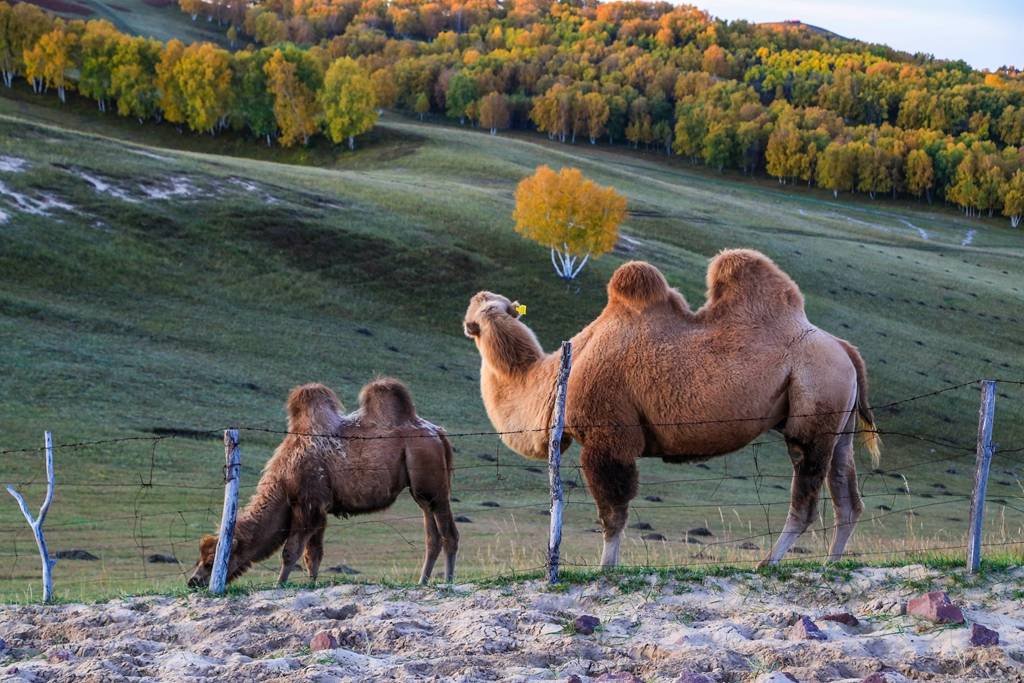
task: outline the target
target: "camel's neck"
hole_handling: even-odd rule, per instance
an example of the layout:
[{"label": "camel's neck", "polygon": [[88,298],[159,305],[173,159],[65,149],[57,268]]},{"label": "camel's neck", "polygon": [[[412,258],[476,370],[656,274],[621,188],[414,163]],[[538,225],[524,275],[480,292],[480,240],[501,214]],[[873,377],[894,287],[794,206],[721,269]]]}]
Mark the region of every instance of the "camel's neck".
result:
[{"label": "camel's neck", "polygon": [[261,482],[246,507],[239,513],[235,527],[231,561],[230,578],[237,577],[248,569],[252,564],[268,557],[282,545],[287,537],[289,528],[289,508],[287,499],[274,477]]},{"label": "camel's neck", "polygon": [[524,457],[546,458],[546,432],[542,430],[549,425],[554,394],[554,388],[558,367],[558,357],[545,354],[533,333],[522,323],[510,317],[484,321],[478,341],[482,360],[481,371],[481,387],[486,410],[493,425],[499,432],[513,432],[502,435],[503,442]]},{"label": "camel's neck", "polygon": [[546,356],[535,335],[525,324],[510,316],[501,315],[485,318],[482,322],[478,345],[484,363],[499,373],[507,375],[525,374]]}]

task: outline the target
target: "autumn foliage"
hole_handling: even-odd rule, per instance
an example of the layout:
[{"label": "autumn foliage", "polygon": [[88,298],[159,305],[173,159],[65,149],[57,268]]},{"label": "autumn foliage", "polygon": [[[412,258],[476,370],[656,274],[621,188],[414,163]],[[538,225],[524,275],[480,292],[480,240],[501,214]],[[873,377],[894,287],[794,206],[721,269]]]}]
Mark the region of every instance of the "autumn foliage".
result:
[{"label": "autumn foliage", "polygon": [[[161,119],[199,133],[214,134],[233,128],[285,145],[304,144],[322,130],[335,143],[346,141],[353,147],[355,137],[371,129],[377,118],[375,94],[370,75],[358,61],[290,45],[230,51],[205,41],[186,45],[175,39],[163,44],[152,39],[123,35],[107,20],[65,21],[24,2],[12,6],[0,0],[0,72],[8,88],[21,75],[40,93],[53,89],[63,103],[71,90],[95,101],[100,112],[115,110],[120,115],[146,119]],[[201,11],[207,3],[196,3],[194,10]]]},{"label": "autumn foliage", "polygon": [[520,181],[515,194],[516,203],[513,215],[516,231],[525,237],[551,249],[551,257],[556,273],[564,279],[570,280],[575,278],[591,256],[597,257],[612,250],[618,238],[618,228],[625,215],[627,199],[610,187],[603,187],[584,177],[578,169],[566,167],[557,172],[543,164],[530,176]]},{"label": "autumn foliage", "polygon": [[961,61],[944,60],[819,33],[804,27],[721,21],[694,7],[660,2],[555,3],[550,0],[313,0],[283,4],[275,0],[179,0],[182,11],[223,25],[234,52],[208,43],[161,42],[122,34],[106,21],[59,20],[29,4],[0,2],[0,72],[7,87],[23,77],[40,93],[53,92],[63,101],[73,90],[122,116],[168,121],[199,133],[214,134],[230,129],[284,145],[305,144],[318,134],[350,145],[376,121],[376,107],[412,112],[424,120],[442,116],[497,134],[507,128],[534,129],[562,143],[599,142],[678,156],[721,172],[767,173],[785,184],[817,185],[837,198],[855,191],[876,199],[904,196],[956,204],[969,216],[1002,213],[1019,225],[1019,172],[1024,166],[1024,72],[1012,67],[980,72]]}]

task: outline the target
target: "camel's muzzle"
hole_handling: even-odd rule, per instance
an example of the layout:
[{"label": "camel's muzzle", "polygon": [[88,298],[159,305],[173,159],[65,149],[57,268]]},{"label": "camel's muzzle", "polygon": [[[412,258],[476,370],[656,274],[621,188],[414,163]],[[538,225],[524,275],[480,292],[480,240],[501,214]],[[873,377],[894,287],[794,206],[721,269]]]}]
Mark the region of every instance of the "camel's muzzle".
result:
[{"label": "camel's muzzle", "polygon": [[209,577],[201,575],[199,570],[197,568],[189,578],[186,585],[190,588],[206,588],[209,584]]}]

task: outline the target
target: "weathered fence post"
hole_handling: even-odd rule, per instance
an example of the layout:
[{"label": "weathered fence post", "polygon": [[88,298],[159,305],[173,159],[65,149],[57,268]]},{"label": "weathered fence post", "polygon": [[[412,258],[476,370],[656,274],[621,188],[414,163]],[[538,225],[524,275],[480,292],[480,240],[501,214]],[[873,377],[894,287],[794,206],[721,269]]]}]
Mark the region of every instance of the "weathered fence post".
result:
[{"label": "weathered fence post", "polygon": [[563,509],[563,488],[560,474],[561,454],[561,445],[563,433],[568,380],[571,368],[572,344],[568,341],[563,341],[561,347],[561,359],[557,382],[554,411],[549,443],[548,464],[551,499],[548,565],[548,577],[550,583],[557,583],[559,570]]},{"label": "weathered fence post", "polygon": [[238,429],[229,429],[224,431],[225,461],[225,491],[221,522],[214,562],[209,583],[209,592],[215,594],[223,594],[226,585],[237,510],[240,470],[240,454]]},{"label": "weathered fence post", "polygon": [[43,602],[49,602],[52,597],[52,568],[56,563],[56,559],[50,557],[42,528],[53,497],[54,489],[53,449],[51,433],[47,430],[44,435],[46,472],[47,476],[47,490],[45,498],[40,508],[39,515],[34,519],[22,495],[15,490],[12,485],[7,485],[7,490],[16,500],[24,517],[28,522],[32,530],[38,547],[42,562]]},{"label": "weathered fence post", "polygon": [[979,570],[981,558],[982,531],[986,490],[993,450],[992,435],[995,410],[996,380],[983,380],[981,384],[981,402],[980,402],[974,486],[970,514],[967,562],[967,572],[973,573]]}]

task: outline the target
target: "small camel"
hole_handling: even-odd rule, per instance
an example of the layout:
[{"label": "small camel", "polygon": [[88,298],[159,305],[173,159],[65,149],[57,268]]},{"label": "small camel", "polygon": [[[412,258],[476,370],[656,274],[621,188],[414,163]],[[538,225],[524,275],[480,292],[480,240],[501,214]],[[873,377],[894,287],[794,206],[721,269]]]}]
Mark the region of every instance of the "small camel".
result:
[{"label": "small camel", "polygon": [[[840,558],[863,508],[853,458],[853,436],[858,430],[877,465],[880,445],[868,399],[865,363],[854,346],[812,325],[805,315],[803,297],[795,283],[767,257],[756,251],[739,249],[722,251],[708,264],[706,305],[694,313],[654,265],[630,261],[617,269],[607,285],[608,303],[599,316],[572,339],[573,365],[569,381],[563,449],[574,439],[581,444],[581,464],[603,527],[602,567],[615,567],[630,500],[637,496],[637,458],[660,457],[667,462],[694,462],[734,452],[772,428],[783,433],[793,465],[790,508],[785,527],[763,565],[777,563],[815,518],[820,487],[827,476],[836,517],[836,531],[828,554],[832,561]],[[473,295],[464,318],[464,333],[474,340],[481,356],[481,393],[489,418],[511,450],[531,459],[546,459],[548,433],[540,428],[551,424],[559,354],[545,354],[534,333],[519,319],[515,302],[489,291]]]},{"label": "small camel", "polygon": [[[310,580],[316,580],[323,553],[323,538],[328,513],[343,517],[385,510],[406,487],[423,512],[426,550],[419,583],[427,584],[442,546],[446,557],[445,580],[453,581],[459,537],[450,506],[452,450],[443,430],[417,416],[409,390],[398,380],[383,377],[368,384],[360,391],[358,411],[344,416],[339,398],[326,386],[314,383],[297,387],[288,395],[288,433],[264,468],[255,493],[237,517],[228,574],[228,582],[242,575],[253,563],[264,559],[283,545],[279,584],[284,584],[302,555]],[[200,556],[189,579],[189,587],[208,586],[218,537],[210,534],[200,541]]]}]

